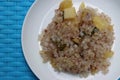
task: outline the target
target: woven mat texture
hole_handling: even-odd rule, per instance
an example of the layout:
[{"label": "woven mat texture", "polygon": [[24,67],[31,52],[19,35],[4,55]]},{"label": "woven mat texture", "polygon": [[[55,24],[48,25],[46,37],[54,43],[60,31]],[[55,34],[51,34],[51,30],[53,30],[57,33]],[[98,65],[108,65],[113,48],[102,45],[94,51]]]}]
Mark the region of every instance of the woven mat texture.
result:
[{"label": "woven mat texture", "polygon": [[21,46],[21,31],[24,19],[28,10],[34,1],[35,0],[0,0],[0,80],[38,80],[34,74],[32,72],[28,66],[23,55],[22,49]]}]

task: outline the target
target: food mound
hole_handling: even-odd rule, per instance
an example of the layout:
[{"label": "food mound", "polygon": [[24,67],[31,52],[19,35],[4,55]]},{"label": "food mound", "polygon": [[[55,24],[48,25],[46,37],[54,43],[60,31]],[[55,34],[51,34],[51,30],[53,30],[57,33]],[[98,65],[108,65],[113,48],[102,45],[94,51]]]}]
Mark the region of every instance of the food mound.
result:
[{"label": "food mound", "polygon": [[60,4],[59,9],[56,9],[55,11],[55,15],[52,21],[42,33],[39,38],[40,44],[42,48],[42,49],[40,52],[41,55],[45,62],[50,62],[53,68],[57,71],[70,73],[74,74],[78,74],[84,77],[86,77],[90,74],[94,75],[95,74],[101,71],[101,72],[106,73],[108,72],[108,68],[110,64],[109,58],[110,59],[113,55],[113,51],[111,50],[114,38],[113,25],[111,25],[111,20],[108,16],[101,12],[101,13],[97,11],[98,10],[87,6],[82,2],[79,8],[78,13],[72,5],[72,0],[63,0]]}]

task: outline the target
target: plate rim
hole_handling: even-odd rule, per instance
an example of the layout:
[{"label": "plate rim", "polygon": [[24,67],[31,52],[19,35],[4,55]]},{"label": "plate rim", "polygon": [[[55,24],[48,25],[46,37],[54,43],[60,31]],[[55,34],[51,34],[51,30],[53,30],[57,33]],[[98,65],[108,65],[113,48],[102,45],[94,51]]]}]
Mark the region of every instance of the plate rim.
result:
[{"label": "plate rim", "polygon": [[22,52],[25,59],[25,61],[32,72],[39,80],[39,77],[33,69],[29,62],[29,61],[25,53],[23,41],[24,36],[23,38],[24,32],[24,30],[27,19],[30,14],[30,13],[35,5],[36,5],[39,0],[35,0],[30,7],[27,13],[26,14],[25,18],[24,19],[22,28],[21,33],[21,40]]}]

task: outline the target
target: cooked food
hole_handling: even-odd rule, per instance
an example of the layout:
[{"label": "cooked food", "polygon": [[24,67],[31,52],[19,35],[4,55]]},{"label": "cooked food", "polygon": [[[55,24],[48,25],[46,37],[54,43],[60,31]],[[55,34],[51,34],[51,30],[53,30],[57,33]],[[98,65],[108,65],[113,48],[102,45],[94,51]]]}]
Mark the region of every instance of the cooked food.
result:
[{"label": "cooked food", "polygon": [[60,10],[64,10],[64,9],[72,7],[73,3],[72,5],[72,0],[63,0],[60,4],[59,8]]},{"label": "cooked food", "polygon": [[95,74],[101,71],[101,72],[106,73],[108,72],[108,67],[110,66],[110,62],[109,60],[113,55],[114,54],[112,50],[111,50],[114,38],[113,25],[112,26],[111,21],[110,17],[109,17],[103,13],[100,13],[95,9],[84,5],[86,4],[82,3],[81,4],[79,9],[77,13],[72,5],[71,0],[62,0],[64,1],[60,3],[60,8],[55,10],[55,15],[52,21],[43,32],[40,36],[39,38],[42,49],[40,52],[40,53],[44,60],[44,62],[50,62],[52,66],[56,71],[72,73],[73,74],[78,74],[84,77],[86,77],[90,74],[94,75]]},{"label": "cooked food", "polygon": [[64,20],[71,19],[75,19],[76,17],[76,12],[74,7],[70,7],[72,8],[68,8],[64,9]]}]

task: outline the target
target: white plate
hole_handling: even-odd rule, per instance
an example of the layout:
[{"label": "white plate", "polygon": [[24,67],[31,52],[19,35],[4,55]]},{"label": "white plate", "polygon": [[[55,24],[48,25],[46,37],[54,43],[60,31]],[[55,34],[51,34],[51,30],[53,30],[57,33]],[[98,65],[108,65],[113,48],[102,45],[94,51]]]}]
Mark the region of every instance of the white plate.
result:
[{"label": "white plate", "polygon": [[[112,59],[111,60],[111,65],[109,68],[109,73],[106,75],[100,74],[102,73],[97,74],[94,76],[90,76],[86,78],[81,78],[77,76],[70,75],[62,73],[58,73],[54,71],[54,70],[50,65],[49,63],[46,64],[42,63],[42,59],[39,53],[39,49],[40,49],[38,42],[38,34],[49,24],[51,20],[54,15],[54,11],[57,7],[58,9],[59,2],[61,2],[61,0],[37,0],[30,9],[25,19],[22,31],[22,46],[25,58],[28,64],[33,72],[39,79],[44,80],[115,80],[119,77],[120,73],[120,48],[120,35],[119,37],[120,29],[120,9],[119,11],[120,5],[120,0],[100,0],[86,0],[83,2],[96,6],[101,9],[112,18],[112,23],[114,23],[115,39],[113,47],[113,49],[115,53]],[[81,1],[81,0],[73,0],[74,5],[77,9],[79,5]]]}]

